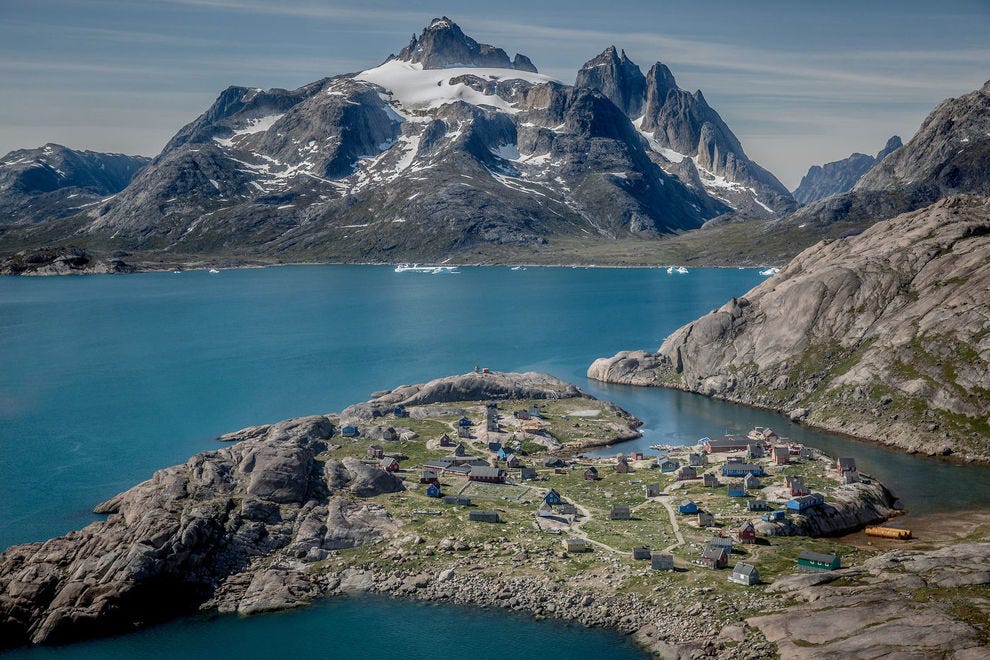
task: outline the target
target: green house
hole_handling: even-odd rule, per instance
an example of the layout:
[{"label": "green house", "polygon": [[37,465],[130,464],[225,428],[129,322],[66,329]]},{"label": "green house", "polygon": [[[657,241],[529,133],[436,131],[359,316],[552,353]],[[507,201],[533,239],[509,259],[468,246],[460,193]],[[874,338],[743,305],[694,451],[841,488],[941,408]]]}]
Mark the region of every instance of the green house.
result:
[{"label": "green house", "polygon": [[807,551],[801,551],[797,557],[797,566],[801,569],[807,571],[832,571],[840,568],[840,559],[838,555],[834,553],[825,554]]}]

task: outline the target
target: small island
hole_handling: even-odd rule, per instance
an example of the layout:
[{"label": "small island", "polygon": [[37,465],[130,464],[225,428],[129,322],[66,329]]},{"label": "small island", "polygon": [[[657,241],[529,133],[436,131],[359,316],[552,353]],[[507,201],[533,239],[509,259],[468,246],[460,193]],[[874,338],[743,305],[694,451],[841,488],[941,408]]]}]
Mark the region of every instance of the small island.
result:
[{"label": "small island", "polygon": [[[0,555],[0,632],[3,646],[58,643],[123,631],[194,611],[251,614],[300,606],[321,597],[375,592],[411,598],[498,607],[623,630],[656,655],[762,657],[819,643],[823,654],[892,647],[888,629],[922,618],[905,644],[940,654],[982,646],[986,632],[978,605],[960,606],[971,594],[948,586],[980,583],[990,564],[990,544],[956,544],[952,550],[892,550],[852,546],[835,537],[894,516],[893,497],[884,486],[857,470],[854,461],[789,443],[768,429],[756,429],[747,437],[714,438],[698,445],[591,458],[582,452],[640,437],[638,418],[547,374],[479,371],[375,393],[370,400],[339,412],[253,427],[219,437],[224,447],[198,454],[96,507],[107,519],[48,542],[13,546]],[[844,603],[829,610],[830,627],[843,633],[816,643],[814,630],[795,625],[787,612],[816,617],[824,601]],[[927,597],[891,606],[904,590]]]}]

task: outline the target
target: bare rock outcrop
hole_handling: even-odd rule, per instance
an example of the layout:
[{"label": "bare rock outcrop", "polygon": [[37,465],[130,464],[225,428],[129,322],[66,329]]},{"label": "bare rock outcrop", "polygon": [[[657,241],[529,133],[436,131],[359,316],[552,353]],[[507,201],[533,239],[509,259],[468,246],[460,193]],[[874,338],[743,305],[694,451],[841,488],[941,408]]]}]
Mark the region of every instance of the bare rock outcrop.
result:
[{"label": "bare rock outcrop", "polygon": [[834,241],[824,241],[802,252],[781,272],[739,298],[670,334],[656,353],[624,352],[590,365],[588,377],[609,382],[672,387],[788,413],[809,424],[928,454],[955,454],[968,459],[990,460],[990,214],[990,198],[975,196],[949,197],[927,208],[878,223],[860,235]]},{"label": "bare rock outcrop", "polygon": [[403,489],[401,479],[353,459],[322,460],[334,425],[322,415],[246,429],[226,438],[241,442],[193,456],[184,464],[160,470],[150,479],[96,507],[109,518],[50,541],[13,546],[0,555],[0,647],[31,643],[54,643],[111,633],[209,605],[247,614],[306,603],[318,594],[305,567],[336,549],[358,546],[394,533],[399,525],[382,507],[362,498]]}]

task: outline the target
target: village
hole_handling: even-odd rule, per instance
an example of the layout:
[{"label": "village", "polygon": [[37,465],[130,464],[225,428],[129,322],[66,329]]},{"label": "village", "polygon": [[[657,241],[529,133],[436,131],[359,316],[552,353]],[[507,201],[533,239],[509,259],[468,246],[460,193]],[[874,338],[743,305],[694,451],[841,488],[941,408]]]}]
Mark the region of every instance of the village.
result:
[{"label": "village", "polygon": [[[406,521],[420,549],[395,553],[399,564],[431,560],[435,553],[471,554],[470,549],[508,545],[516,559],[538,556],[533,568],[574,576],[588,573],[609,581],[621,591],[655,588],[665,580],[699,580],[724,588],[743,588],[769,582],[777,575],[799,571],[829,571],[855,564],[863,552],[829,538],[811,538],[800,533],[805,522],[826,511],[833,499],[856,500],[858,487],[871,482],[848,456],[834,459],[814,449],[790,443],[769,429],[756,428],[747,435],[704,438],[693,446],[654,448],[656,455],[637,451],[608,458],[588,458],[580,450],[634,437],[638,422],[607,402],[582,399],[463,402],[449,405],[439,416],[424,416],[424,411],[399,405],[373,425],[343,424],[333,456],[348,453],[404,479],[406,490],[377,498],[398,519]],[[881,526],[879,536],[892,537],[911,532]],[[526,570],[516,562],[513,571]]]}]

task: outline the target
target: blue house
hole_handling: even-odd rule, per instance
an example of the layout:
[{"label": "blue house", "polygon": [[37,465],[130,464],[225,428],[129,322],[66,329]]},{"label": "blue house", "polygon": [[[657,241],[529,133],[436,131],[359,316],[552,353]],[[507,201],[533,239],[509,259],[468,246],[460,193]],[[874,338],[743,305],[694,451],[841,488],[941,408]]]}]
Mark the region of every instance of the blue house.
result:
[{"label": "blue house", "polygon": [[767,522],[771,522],[780,521],[785,519],[785,511],[781,510],[775,510],[767,513],[761,516],[762,520]]},{"label": "blue house", "polygon": [[820,493],[811,493],[811,494],[794,498],[787,501],[786,506],[787,509],[797,511],[802,511],[820,505],[824,503],[824,496]]},{"label": "blue house", "polygon": [[341,435],[344,437],[357,437],[359,434],[357,427],[348,425],[341,428]]},{"label": "blue house", "polygon": [[496,441],[494,442],[489,442],[488,447],[489,451],[498,452],[502,447],[501,442]]},{"label": "blue house", "polygon": [[697,504],[690,500],[684,500],[678,507],[678,512],[681,514],[694,514],[698,513],[698,509]]},{"label": "blue house", "polygon": [[745,490],[741,484],[732,484],[727,487],[727,493],[729,497],[745,497]]},{"label": "blue house", "polygon": [[467,418],[463,417],[458,421],[458,425],[462,427],[467,427],[472,426],[472,422]]},{"label": "blue house", "polygon": [[506,460],[507,456],[507,454],[504,449],[500,447],[497,451],[496,455],[499,460]]},{"label": "blue house", "polygon": [[426,491],[427,496],[434,498],[438,498],[442,496],[441,488],[437,482],[432,482]]},{"label": "blue house", "polygon": [[748,474],[752,474],[756,476],[763,476],[765,473],[762,466],[757,464],[741,463],[726,463],[722,469],[722,476],[739,477],[743,477]]},{"label": "blue house", "polygon": [[551,489],[544,498],[545,503],[551,506],[555,506],[561,504],[561,497],[559,493],[553,489]]}]

